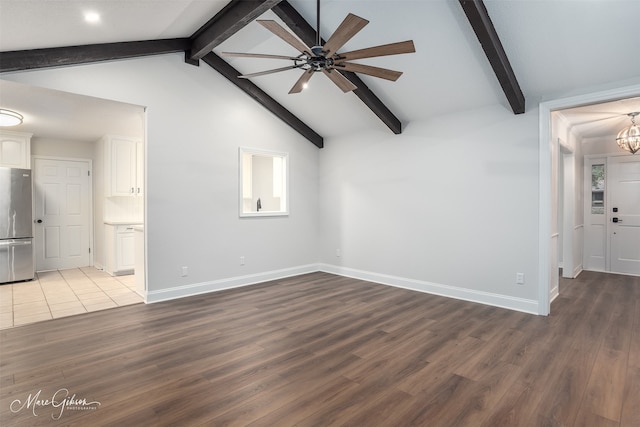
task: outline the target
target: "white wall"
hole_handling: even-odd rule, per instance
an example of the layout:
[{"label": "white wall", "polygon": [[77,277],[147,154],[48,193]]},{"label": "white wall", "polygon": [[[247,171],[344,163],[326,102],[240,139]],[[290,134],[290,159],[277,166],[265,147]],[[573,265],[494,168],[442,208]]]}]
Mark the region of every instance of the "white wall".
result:
[{"label": "white wall", "polygon": [[591,155],[610,154],[617,155],[624,152],[617,145],[615,141],[616,134],[609,137],[597,137],[587,138],[583,139],[581,145],[584,155]]},{"label": "white wall", "polygon": [[[154,300],[210,290],[257,280],[269,272],[294,273],[317,261],[318,185],[318,149],[206,65],[196,67],[184,64],[183,53],[138,59],[55,69],[3,74],[3,78],[29,84],[147,106],[146,216],[148,287]],[[290,164],[290,216],[275,218],[238,218],[238,149],[239,145],[288,152]],[[188,277],[180,277],[183,265],[188,267]],[[245,256],[246,264],[240,267],[239,256]]]},{"label": "white wall", "polygon": [[70,158],[78,158],[94,160],[94,142],[76,141],[63,141],[41,137],[34,135],[31,141],[31,154],[34,155],[59,157]]},{"label": "white wall", "polygon": [[[327,270],[402,286],[410,287],[535,312],[538,287],[537,239],[538,215],[538,113],[535,108],[522,115],[515,115],[500,105],[443,116],[427,121],[409,123],[401,135],[370,131],[325,141],[325,147],[320,154],[321,259]],[[516,272],[525,273],[525,285],[515,285]],[[342,256],[335,256],[338,248]]]}]

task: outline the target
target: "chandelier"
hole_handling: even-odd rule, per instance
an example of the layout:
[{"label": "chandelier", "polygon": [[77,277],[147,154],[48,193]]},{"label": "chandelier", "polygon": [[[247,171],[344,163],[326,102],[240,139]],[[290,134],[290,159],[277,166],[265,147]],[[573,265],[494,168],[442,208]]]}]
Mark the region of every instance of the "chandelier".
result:
[{"label": "chandelier", "polygon": [[631,126],[625,128],[619,132],[616,138],[616,141],[619,147],[633,154],[640,150],[640,125],[635,123],[635,117],[640,115],[640,112],[634,112],[627,115],[631,118]]}]

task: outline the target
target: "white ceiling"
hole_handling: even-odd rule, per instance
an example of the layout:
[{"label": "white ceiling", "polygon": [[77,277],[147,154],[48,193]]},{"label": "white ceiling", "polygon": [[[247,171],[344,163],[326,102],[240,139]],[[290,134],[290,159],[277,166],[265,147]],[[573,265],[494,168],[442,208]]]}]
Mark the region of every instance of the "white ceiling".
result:
[{"label": "white ceiling", "polygon": [[105,134],[120,135],[143,138],[145,126],[144,107],[125,103],[26,85],[5,80],[0,80],[0,106],[19,112],[25,117],[22,125],[6,128],[8,130],[33,133],[35,137],[40,137],[64,141],[82,141],[89,142],[96,141]]},{"label": "white ceiling", "polygon": [[613,137],[622,129],[629,126],[631,123],[628,113],[633,112],[640,112],[640,97],[633,97],[635,98],[623,99],[610,102],[565,109],[557,112],[562,116],[570,123],[574,132],[585,138],[590,138]]},{"label": "white ceiling", "polygon": [[[493,104],[509,106],[488,62],[457,0],[322,0],[321,34],[326,40],[349,12],[370,20],[369,24],[343,47],[344,51],[410,39],[414,40],[417,53],[369,59],[360,62],[405,72],[398,81],[393,82],[362,75],[362,79],[401,121],[426,120],[442,114],[460,112]],[[640,0],[484,0],[527,101],[527,110],[534,108],[541,101],[574,94],[585,88],[606,87],[614,82],[640,83],[640,62],[637,18],[640,14]],[[4,51],[86,44],[189,36],[226,5],[226,0],[0,0],[0,50]],[[364,128],[387,128],[353,93],[344,94],[322,75],[314,76],[308,89],[297,95],[286,94],[300,74],[298,70],[254,78],[256,84],[324,137]],[[93,123],[86,129],[97,129],[100,116],[130,111],[132,106],[85,97],[75,98],[51,91],[43,93],[0,80],[0,107],[17,109],[32,119],[21,126],[23,131],[56,133],[73,128],[67,121]],[[616,133],[627,112],[640,110],[637,99],[605,106],[574,109],[563,114],[585,137]],[[292,48],[256,23],[252,23],[214,50],[294,55]],[[247,73],[288,65],[271,60],[236,58],[228,61],[241,72]],[[290,0],[291,4],[314,26],[316,18],[315,0]],[[101,22],[95,26],[85,23],[82,16],[86,10],[101,13]],[[46,97],[54,105],[58,96],[66,108],[45,108],[40,105]],[[87,138],[76,126],[75,139]],[[277,19],[273,13],[267,12],[263,19]]]}]

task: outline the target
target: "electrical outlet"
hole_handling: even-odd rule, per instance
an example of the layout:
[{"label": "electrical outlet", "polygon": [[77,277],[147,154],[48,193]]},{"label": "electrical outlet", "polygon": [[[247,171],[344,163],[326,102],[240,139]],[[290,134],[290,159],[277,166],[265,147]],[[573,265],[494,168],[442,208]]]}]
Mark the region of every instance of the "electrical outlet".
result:
[{"label": "electrical outlet", "polygon": [[341,257],[341,249],[337,248],[339,249],[336,249],[336,257]]},{"label": "electrical outlet", "polygon": [[187,266],[183,266],[181,269],[181,277],[187,277],[188,275],[188,268]]},{"label": "electrical outlet", "polygon": [[240,264],[241,266],[245,265],[245,258],[244,256],[240,256]]},{"label": "electrical outlet", "polygon": [[523,285],[525,282],[525,278],[524,273],[516,273],[516,284]]}]

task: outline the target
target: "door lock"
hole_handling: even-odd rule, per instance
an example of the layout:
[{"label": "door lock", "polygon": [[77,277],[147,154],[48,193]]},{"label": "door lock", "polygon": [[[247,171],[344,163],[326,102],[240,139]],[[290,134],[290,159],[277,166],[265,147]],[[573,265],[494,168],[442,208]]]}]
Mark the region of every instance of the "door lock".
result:
[{"label": "door lock", "polygon": [[622,220],[618,219],[620,218],[615,217],[613,219],[612,217],[612,222],[617,223],[622,222]]}]

